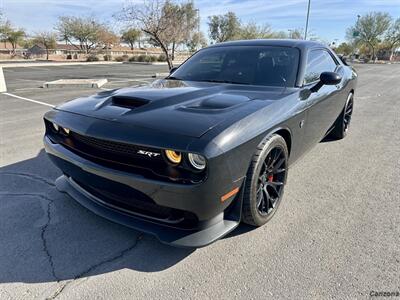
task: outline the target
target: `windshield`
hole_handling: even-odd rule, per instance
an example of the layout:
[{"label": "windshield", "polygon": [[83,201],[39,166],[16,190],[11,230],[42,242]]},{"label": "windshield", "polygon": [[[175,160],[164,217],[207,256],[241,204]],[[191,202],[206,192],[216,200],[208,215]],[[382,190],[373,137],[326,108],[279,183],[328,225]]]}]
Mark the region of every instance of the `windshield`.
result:
[{"label": "windshield", "polygon": [[170,79],[175,79],[193,81],[220,82],[238,84],[272,86],[293,87],[295,84],[299,59],[299,50],[295,48],[268,46],[225,46],[223,47],[207,48],[198,52],[176,70],[170,77]]}]

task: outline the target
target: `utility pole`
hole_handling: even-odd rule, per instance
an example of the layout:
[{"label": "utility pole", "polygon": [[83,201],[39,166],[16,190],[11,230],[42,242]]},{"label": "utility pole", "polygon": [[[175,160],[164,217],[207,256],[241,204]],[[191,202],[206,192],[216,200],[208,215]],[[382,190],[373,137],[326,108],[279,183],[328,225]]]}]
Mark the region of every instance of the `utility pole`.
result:
[{"label": "utility pole", "polygon": [[310,8],[311,0],[308,0],[307,16],[306,21],[306,25],[305,29],[304,40],[307,40],[307,34],[308,30],[309,18]]}]

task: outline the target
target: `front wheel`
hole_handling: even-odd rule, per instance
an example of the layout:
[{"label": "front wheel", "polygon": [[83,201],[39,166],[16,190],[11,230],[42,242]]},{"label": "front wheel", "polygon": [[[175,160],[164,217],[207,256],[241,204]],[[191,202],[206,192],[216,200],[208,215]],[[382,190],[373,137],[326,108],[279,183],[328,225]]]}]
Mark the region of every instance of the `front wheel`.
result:
[{"label": "front wheel", "polygon": [[264,140],[257,148],[250,165],[247,175],[245,187],[245,191],[243,201],[243,209],[242,220],[246,223],[255,226],[262,226],[272,218],[278,208],[282,198],[287,176],[288,160],[288,149],[284,139],[279,135],[275,134]]},{"label": "front wheel", "polygon": [[348,96],[345,106],[343,110],[337,119],[335,123],[335,126],[330,135],[332,138],[337,140],[342,139],[347,135],[349,129],[353,111],[354,100],[354,96],[352,92]]}]

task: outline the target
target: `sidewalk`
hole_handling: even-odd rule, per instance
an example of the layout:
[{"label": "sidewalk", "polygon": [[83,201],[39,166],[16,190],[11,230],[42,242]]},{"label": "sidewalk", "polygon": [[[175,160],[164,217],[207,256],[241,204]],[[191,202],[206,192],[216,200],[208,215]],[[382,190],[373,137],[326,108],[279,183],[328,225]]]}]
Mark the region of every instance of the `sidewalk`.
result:
[{"label": "sidewalk", "polygon": [[122,64],[122,62],[110,61],[87,62],[82,61],[80,62],[36,62],[16,63],[1,63],[1,60],[0,62],[0,68],[5,68],[26,67],[32,67],[51,66],[55,66],[76,65],[90,65],[111,64]]},{"label": "sidewalk", "polygon": [[[5,62],[0,61],[0,68],[4,68],[27,67],[31,67],[54,66],[77,65],[91,65],[114,64],[130,64],[163,65],[167,65],[167,62],[132,62],[126,61],[122,62],[112,61],[99,61],[93,62],[79,61],[71,62],[67,61],[63,62],[61,61],[57,62],[51,61],[46,62],[46,61],[41,62],[35,61],[31,61],[25,62],[21,61],[17,61],[14,63],[9,61]],[[178,65],[182,64],[185,60],[176,60],[172,62],[174,65]]]}]

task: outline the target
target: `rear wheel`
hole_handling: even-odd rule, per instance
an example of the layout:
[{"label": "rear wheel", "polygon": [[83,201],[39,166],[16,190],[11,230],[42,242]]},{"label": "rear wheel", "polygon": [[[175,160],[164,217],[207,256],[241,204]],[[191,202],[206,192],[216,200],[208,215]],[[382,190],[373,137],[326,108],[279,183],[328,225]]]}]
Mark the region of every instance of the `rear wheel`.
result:
[{"label": "rear wheel", "polygon": [[272,218],[278,208],[282,198],[287,176],[288,150],[284,139],[279,135],[273,135],[266,139],[259,145],[253,158],[247,174],[243,204],[243,213],[242,218],[245,223],[256,226],[262,226]]},{"label": "rear wheel", "polygon": [[354,100],[354,96],[351,92],[348,96],[345,107],[339,116],[335,123],[335,126],[330,135],[332,138],[337,139],[342,139],[347,135],[349,128],[353,111]]}]

